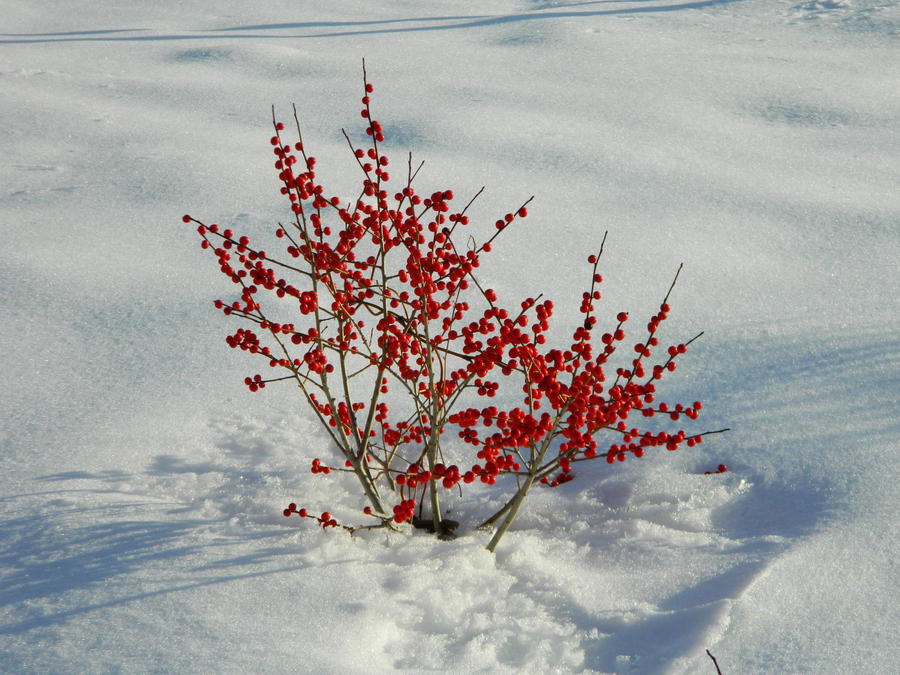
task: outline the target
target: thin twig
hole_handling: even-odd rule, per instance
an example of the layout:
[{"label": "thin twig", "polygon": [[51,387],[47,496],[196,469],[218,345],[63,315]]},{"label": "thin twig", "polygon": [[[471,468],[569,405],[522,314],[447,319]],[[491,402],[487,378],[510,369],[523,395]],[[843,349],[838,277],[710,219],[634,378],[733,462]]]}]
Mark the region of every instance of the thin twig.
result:
[{"label": "thin twig", "polygon": [[708,649],[706,651],[707,655],[711,658],[716,668],[718,675],[722,675],[722,672],[718,665],[716,658],[712,655]]}]

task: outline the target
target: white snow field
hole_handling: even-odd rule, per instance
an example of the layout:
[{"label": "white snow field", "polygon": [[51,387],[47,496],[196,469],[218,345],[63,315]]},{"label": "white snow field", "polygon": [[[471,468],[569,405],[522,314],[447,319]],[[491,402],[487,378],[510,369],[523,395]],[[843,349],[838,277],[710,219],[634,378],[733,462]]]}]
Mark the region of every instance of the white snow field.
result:
[{"label": "white snow field", "polygon": [[[399,1],[106,3],[93,0],[0,1],[0,307],[0,673],[716,673],[708,648],[724,673],[900,673],[899,442],[900,427],[900,9],[894,0],[795,0]],[[462,537],[446,543],[423,533],[346,533],[280,514],[289,501],[357,523],[364,503],[352,478],[310,475],[311,457],[330,457],[326,437],[290,386],[250,394],[241,381],[259,365],[223,341],[239,325],[214,310],[212,300],[232,292],[183,213],[264,238],[287,213],[271,161],[271,104],[286,116],[295,101],[319,172],[336,193],[350,196],[360,177],[339,129],[359,135],[363,56],[393,160],[424,159],[419,191],[452,188],[460,199],[486,186],[472,214],[475,231],[535,194],[528,218],[502,237],[481,273],[508,303],[541,292],[556,301],[560,320],[574,317],[587,273],[583,260],[608,229],[601,316],[654,313],[679,263],[684,263],[662,340],[676,343],[706,331],[661,387],[668,399],[705,402],[695,429],[732,428],[698,446],[618,464],[579,465],[578,479],[555,490],[536,488],[494,556],[483,549],[490,536],[465,520],[491,493],[458,503]],[[723,462],[727,473],[703,475]]]}]

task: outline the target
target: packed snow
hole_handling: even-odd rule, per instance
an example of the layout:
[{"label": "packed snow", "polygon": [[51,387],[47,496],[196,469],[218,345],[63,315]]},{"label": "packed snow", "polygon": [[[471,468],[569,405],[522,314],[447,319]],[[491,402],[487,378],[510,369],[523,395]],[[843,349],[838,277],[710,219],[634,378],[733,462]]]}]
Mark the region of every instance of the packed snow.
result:
[{"label": "packed snow", "polygon": [[[2,321],[0,325],[0,672],[351,673],[407,672],[716,673],[708,649],[724,673],[890,673],[900,669],[898,441],[900,430],[900,7],[893,0],[609,0],[570,2],[241,2],[117,3],[6,0],[0,4],[0,196]],[[265,238],[286,215],[271,156],[271,104],[285,116],[295,102],[320,175],[338,193],[350,196],[360,178],[339,129],[358,135],[363,56],[391,156],[424,160],[419,191],[452,188],[461,198],[487,186],[472,212],[476,229],[535,195],[528,217],[500,240],[481,274],[508,301],[543,292],[571,320],[588,272],[583,260],[607,231],[601,318],[623,310],[649,318],[683,261],[662,339],[677,343],[705,331],[664,384],[668,399],[705,402],[696,429],[732,428],[698,446],[618,464],[579,465],[577,480],[555,489],[535,489],[494,556],[483,549],[491,534],[471,528],[471,516],[497,496],[477,489],[450,506],[464,523],[458,539],[447,543],[419,531],[346,533],[280,514],[289,501],[357,523],[364,503],[352,477],[310,475],[310,459],[330,456],[327,438],[290,386],[250,394],[242,381],[258,364],[224,345],[234,328],[211,304],[230,289],[182,213]]]}]

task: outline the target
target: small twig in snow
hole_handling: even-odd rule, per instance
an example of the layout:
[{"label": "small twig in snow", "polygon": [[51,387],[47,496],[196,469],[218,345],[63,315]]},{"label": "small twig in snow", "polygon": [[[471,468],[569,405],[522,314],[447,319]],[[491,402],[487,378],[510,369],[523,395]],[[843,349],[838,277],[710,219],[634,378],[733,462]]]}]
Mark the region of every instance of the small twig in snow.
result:
[{"label": "small twig in snow", "polygon": [[718,665],[716,658],[712,655],[708,649],[707,648],[706,652],[713,662],[716,668],[718,675],[722,675],[722,672]]}]

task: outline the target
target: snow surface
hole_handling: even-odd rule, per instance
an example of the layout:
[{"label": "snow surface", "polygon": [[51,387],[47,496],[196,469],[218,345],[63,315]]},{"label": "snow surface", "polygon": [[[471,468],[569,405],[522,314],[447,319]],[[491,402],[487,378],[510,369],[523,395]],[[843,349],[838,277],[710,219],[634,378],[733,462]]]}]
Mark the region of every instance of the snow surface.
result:
[{"label": "snow surface", "polygon": [[[393,671],[502,672],[715,673],[708,648],[725,673],[898,673],[898,392],[900,381],[900,65],[898,4],[888,0],[610,0],[571,2],[241,2],[117,3],[0,1],[0,190],[2,337],[0,364],[0,672],[368,673]],[[535,194],[529,218],[501,244],[483,274],[504,298],[544,292],[561,306],[580,297],[583,256],[610,230],[603,266],[606,311],[650,315],[680,262],[685,263],[664,337],[677,341],[707,331],[666,386],[672,400],[704,400],[703,428],[733,428],[699,446],[614,466],[598,463],[558,490],[536,490],[494,556],[483,550],[489,534],[469,530],[451,544],[420,534],[346,536],[279,513],[292,499],[353,521],[362,505],[351,482],[309,475],[309,459],[327,453],[326,439],[287,388],[249,394],[240,380],[257,366],[223,344],[229,325],[210,304],[229,289],[181,216],[185,212],[261,236],[284,214],[268,147],[270,107],[297,104],[322,174],[346,194],[357,179],[338,129],[359,129],[360,61],[364,55],[376,90],[373,105],[396,159],[410,150],[426,162],[418,187],[470,194],[487,185],[476,212],[486,223]],[[702,475],[722,461],[726,474]]]}]

